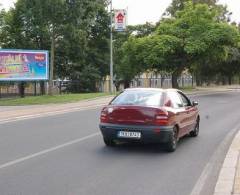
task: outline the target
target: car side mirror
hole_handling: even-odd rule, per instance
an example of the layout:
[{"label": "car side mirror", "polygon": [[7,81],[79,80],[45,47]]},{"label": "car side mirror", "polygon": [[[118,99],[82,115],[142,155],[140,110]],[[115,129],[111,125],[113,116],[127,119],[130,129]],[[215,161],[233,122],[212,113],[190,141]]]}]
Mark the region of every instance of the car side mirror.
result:
[{"label": "car side mirror", "polygon": [[198,104],[198,102],[197,101],[193,101],[192,104],[193,106],[197,106]]}]

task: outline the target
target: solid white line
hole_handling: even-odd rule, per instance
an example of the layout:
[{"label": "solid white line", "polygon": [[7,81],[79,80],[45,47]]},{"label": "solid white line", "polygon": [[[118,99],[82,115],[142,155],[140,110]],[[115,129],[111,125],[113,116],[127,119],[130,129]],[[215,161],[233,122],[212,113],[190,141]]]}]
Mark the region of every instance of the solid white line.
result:
[{"label": "solid white line", "polygon": [[78,139],[59,145],[45,150],[26,156],[21,158],[5,163],[1,165],[0,164],[0,169],[6,168],[23,162],[40,156],[46,154],[63,148],[80,142],[94,137],[100,135],[100,133],[94,133],[92,134]]},{"label": "solid white line", "polygon": [[217,163],[217,158],[221,155],[223,150],[227,147],[229,143],[233,138],[234,134],[235,135],[239,128],[239,125],[236,126],[238,127],[233,128],[227,135],[217,148],[217,149],[212,156],[210,160],[204,168],[192,191],[190,195],[200,195],[202,190],[203,190],[204,186],[206,183],[209,176],[213,170]]},{"label": "solid white line", "polygon": [[53,116],[68,113],[70,113],[74,112],[87,110],[100,108],[101,107],[107,104],[99,104],[99,105],[80,107],[82,108],[74,108],[59,110],[47,112],[39,114],[33,114],[20,116],[4,119],[0,120],[0,124],[3,124],[13,122],[24,120],[37,118],[49,116]]}]

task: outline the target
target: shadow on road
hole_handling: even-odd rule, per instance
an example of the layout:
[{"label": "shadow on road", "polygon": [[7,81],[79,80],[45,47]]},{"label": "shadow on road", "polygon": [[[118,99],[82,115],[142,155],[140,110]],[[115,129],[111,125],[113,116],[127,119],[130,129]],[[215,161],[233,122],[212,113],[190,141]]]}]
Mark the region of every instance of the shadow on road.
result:
[{"label": "shadow on road", "polygon": [[109,153],[112,155],[113,153],[120,154],[151,154],[157,154],[168,155],[176,153],[185,147],[189,147],[190,144],[191,146],[191,140],[195,139],[189,136],[185,136],[179,140],[177,148],[175,152],[173,153],[171,153],[167,152],[164,144],[151,144],[131,143],[127,143],[121,142],[123,143],[117,143],[117,145],[113,147],[108,147],[103,144],[103,147],[99,149],[101,153]]}]

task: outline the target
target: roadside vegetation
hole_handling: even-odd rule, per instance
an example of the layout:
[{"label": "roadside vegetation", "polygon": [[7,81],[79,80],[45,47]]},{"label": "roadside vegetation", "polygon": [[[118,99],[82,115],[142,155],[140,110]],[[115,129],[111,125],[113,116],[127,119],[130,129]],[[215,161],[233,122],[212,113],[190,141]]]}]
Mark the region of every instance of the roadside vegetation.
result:
[{"label": "roadside vegetation", "polygon": [[33,96],[22,98],[1,99],[0,104],[0,106],[12,106],[31,105],[36,105],[51,104],[68,103],[75,102],[83,100],[90,100],[96,98],[112,95],[108,93],[85,93],[81,94],[71,94],[55,95]]},{"label": "roadside vegetation", "polygon": [[119,82],[123,82],[126,88],[134,77],[142,72],[147,71],[160,72],[164,71],[172,74],[172,86],[178,89],[178,84],[177,80],[183,71],[189,71],[195,79],[199,87],[204,83],[231,84],[234,77],[240,77],[240,51],[239,26],[235,23],[230,23],[230,14],[224,6],[217,4],[217,0],[200,0],[196,1],[180,0],[173,0],[172,5],[166,10],[165,15],[156,25],[147,24],[138,29],[129,28],[129,36],[117,35],[121,37],[119,45],[116,49],[119,57],[117,61],[117,76],[119,76]]},{"label": "roadside vegetation", "polygon": [[[126,32],[114,32],[114,82],[117,88],[122,83],[126,89],[134,78],[144,72],[148,71],[157,73],[166,72],[172,75],[172,87],[178,88],[177,80],[183,71],[188,71],[200,87],[204,83],[231,84],[234,78],[240,80],[240,28],[238,24],[229,22],[231,15],[225,6],[218,4],[218,0],[173,0],[171,5],[167,9],[159,23],[153,24],[148,23],[141,25],[129,26]],[[67,1],[59,0],[18,0],[13,8],[8,11],[0,10],[0,48],[27,49],[40,49],[49,50],[54,59],[54,79],[67,79],[71,81],[67,89],[70,93],[91,92],[97,92],[96,83],[105,79],[109,71],[109,16],[107,0],[71,0]]]}]

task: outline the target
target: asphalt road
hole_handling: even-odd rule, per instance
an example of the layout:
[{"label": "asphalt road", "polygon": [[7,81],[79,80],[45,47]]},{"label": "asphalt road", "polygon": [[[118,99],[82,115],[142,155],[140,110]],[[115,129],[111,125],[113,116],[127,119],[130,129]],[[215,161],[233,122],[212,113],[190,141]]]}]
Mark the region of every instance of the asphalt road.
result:
[{"label": "asphalt road", "polygon": [[[235,129],[240,123],[240,92],[229,92],[203,96],[194,96],[191,100],[196,100],[200,103],[199,107],[201,111],[200,135],[196,138],[187,137],[181,140],[176,151],[172,153],[168,153],[153,146],[125,145],[114,148],[107,148],[103,143],[98,127],[98,121],[100,109],[74,112],[48,117],[44,117],[2,124],[0,128],[0,195],[13,195],[17,194],[26,195],[86,195],[115,195],[150,194],[163,195],[190,195],[195,188],[202,185],[201,194],[207,195],[213,192],[217,174],[231,140],[226,140],[226,137],[232,138]],[[211,162],[216,163],[210,168],[206,169]],[[227,136],[232,132],[231,137]]]}]

